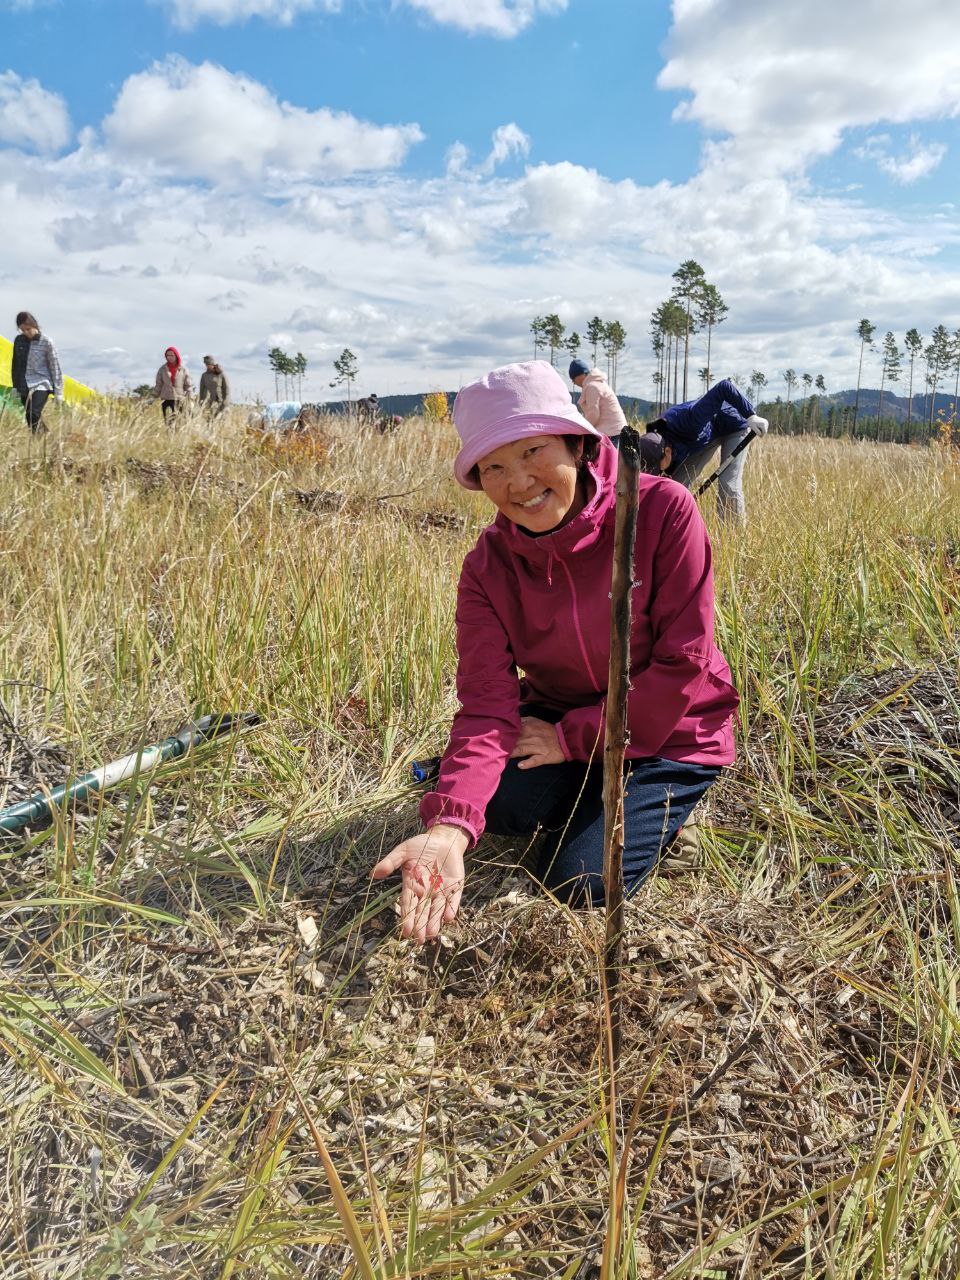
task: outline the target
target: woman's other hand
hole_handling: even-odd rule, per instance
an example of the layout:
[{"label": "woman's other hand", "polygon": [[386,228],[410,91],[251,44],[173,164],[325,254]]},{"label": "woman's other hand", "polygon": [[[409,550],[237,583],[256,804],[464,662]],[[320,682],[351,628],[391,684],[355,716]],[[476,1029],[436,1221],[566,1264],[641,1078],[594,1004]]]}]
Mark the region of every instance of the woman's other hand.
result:
[{"label": "woman's other hand", "polygon": [[518,769],[531,769],[542,765],[564,763],[566,758],[561,748],[556,728],[553,724],[530,716],[522,719],[520,735],[510,758],[519,759]]},{"label": "woman's other hand", "polygon": [[414,938],[419,944],[437,937],[443,924],[451,922],[457,916],[465,877],[464,856],[470,842],[469,834],[461,827],[437,824],[428,831],[404,841],[378,862],[371,872],[371,877],[378,881],[400,870],[402,881],[400,901],[401,936]]}]

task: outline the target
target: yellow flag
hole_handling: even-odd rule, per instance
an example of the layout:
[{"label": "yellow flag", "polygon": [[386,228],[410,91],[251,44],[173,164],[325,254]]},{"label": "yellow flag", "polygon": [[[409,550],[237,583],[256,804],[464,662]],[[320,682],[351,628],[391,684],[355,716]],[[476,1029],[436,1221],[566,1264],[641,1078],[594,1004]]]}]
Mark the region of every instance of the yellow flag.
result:
[{"label": "yellow flag", "polygon": [[[64,400],[70,404],[81,404],[92,400],[96,398],[97,393],[90,388],[69,377],[64,377]],[[12,386],[12,374],[11,369],[12,361],[13,343],[4,337],[0,336],[0,387],[7,386]]]}]

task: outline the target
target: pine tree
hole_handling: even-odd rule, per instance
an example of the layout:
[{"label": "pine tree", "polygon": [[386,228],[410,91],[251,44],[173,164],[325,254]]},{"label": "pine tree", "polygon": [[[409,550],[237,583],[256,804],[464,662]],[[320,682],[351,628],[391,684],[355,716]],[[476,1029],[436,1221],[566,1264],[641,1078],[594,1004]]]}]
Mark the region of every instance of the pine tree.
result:
[{"label": "pine tree", "polygon": [[357,357],[346,347],[338,359],[332,362],[337,376],[330,384],[331,387],[347,384],[347,412],[349,421],[352,409],[352,385],[358,376]]},{"label": "pine tree", "polygon": [[308,362],[307,358],[302,352],[298,352],[294,359],[298,381],[298,399],[302,400],[302,382],[307,370]]},{"label": "pine tree", "polygon": [[626,332],[620,321],[613,321],[606,324],[603,340],[603,349],[608,361],[608,379],[612,388],[616,391],[619,357],[626,345]]},{"label": "pine tree", "polygon": [[546,345],[546,318],[539,316],[534,318],[529,327],[533,340],[534,360],[538,358],[539,350]]},{"label": "pine tree", "polygon": [[806,432],[806,407],[807,401],[813,381],[813,376],[807,372],[802,375],[803,393],[801,411],[801,426],[803,431]]},{"label": "pine tree", "polygon": [[688,392],[689,340],[692,333],[696,331],[698,317],[707,283],[703,269],[694,259],[688,259],[673,274],[673,279],[677,282],[673,290],[672,297],[682,306],[685,316],[684,330],[683,401],[687,400]]},{"label": "pine tree", "polygon": [[858,327],[857,334],[860,339],[861,343],[853,424],[854,434],[856,429],[859,407],[859,401],[862,372],[863,358],[865,347],[872,345],[875,327],[868,319],[861,319]]},{"label": "pine tree", "polygon": [[589,322],[586,329],[586,338],[592,349],[592,366],[596,367],[598,360],[598,350],[603,342],[606,326],[599,316],[594,316]]},{"label": "pine tree", "polygon": [[275,400],[279,401],[280,396],[279,387],[279,379],[284,367],[284,363],[288,359],[282,349],[277,346],[270,349],[268,353],[268,362],[271,369],[275,375]]},{"label": "pine tree", "polygon": [[572,331],[563,344],[571,360],[575,359],[578,357],[582,341],[581,337],[577,331]]},{"label": "pine tree", "polygon": [[698,321],[701,327],[707,327],[707,373],[706,386],[708,390],[712,376],[712,362],[711,357],[713,328],[723,322],[729,313],[729,309],[723,300],[716,286],[709,283],[705,285],[698,309]]},{"label": "pine tree", "polygon": [[784,373],[784,379],[787,389],[787,398],[786,402],[787,416],[787,425],[789,430],[791,423],[790,406],[792,390],[798,385],[798,378],[794,369],[788,368]]},{"label": "pine tree", "polygon": [[881,381],[877,417],[877,439],[880,440],[882,409],[885,383],[899,381],[901,354],[892,330],[888,331],[884,337],[882,351]]},{"label": "pine tree", "polygon": [[909,373],[908,413],[906,427],[907,438],[909,439],[909,427],[912,420],[912,409],[915,361],[922,351],[923,347],[922,337],[916,328],[910,328],[905,335],[905,348],[910,360]]},{"label": "pine tree", "polygon": [[563,343],[565,331],[565,326],[557,314],[551,313],[543,318],[544,327],[543,332],[549,351],[550,364],[555,366],[555,352]]},{"label": "pine tree", "polygon": [[944,325],[940,324],[932,331],[930,348],[932,359],[932,390],[929,417],[929,425],[932,431],[933,424],[937,389],[941,373],[949,366],[951,350],[951,343],[950,336]]}]

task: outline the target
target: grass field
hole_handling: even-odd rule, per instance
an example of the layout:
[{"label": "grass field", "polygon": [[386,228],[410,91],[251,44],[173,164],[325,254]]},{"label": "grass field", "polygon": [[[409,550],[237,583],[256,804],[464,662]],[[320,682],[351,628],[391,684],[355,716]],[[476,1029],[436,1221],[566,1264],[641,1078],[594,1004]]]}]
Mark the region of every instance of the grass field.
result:
[{"label": "grass field", "polygon": [[164,736],[196,713],[254,709],[262,727],[60,817],[54,829],[0,845],[0,1277],[406,1278],[595,1277],[612,1202],[625,1204],[625,1230],[603,1263],[609,1277],[956,1277],[960,1272],[960,465],[944,452],[801,438],[762,440],[748,464],[749,525],[715,539],[719,637],[743,697],[740,762],[713,791],[704,819],[705,870],[658,876],[628,908],[621,1144],[630,1152],[611,1193],[609,1129],[598,1062],[600,917],[571,913],[535,892],[518,845],[486,842],[473,858],[461,917],[434,950],[419,951],[397,937],[394,886],[370,885],[368,867],[417,823],[410,759],[440,751],[452,708],[454,590],[460,562],[489,515],[483,498],[457,490],[450,473],[454,432],[410,421],[385,438],[327,423],[327,457],[258,450],[240,418],[170,431],[122,403],[60,421],[41,443],[8,417],[0,423],[5,462],[0,481],[0,804]]}]

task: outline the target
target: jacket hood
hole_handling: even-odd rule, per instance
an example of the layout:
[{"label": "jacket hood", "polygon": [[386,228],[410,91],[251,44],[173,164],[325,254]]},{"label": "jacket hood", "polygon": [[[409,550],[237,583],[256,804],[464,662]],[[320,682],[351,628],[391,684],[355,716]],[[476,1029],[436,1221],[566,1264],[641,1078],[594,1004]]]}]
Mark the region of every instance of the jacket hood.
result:
[{"label": "jacket hood", "polygon": [[588,373],[585,378],[585,382],[598,383],[596,382],[604,383],[606,382],[606,378],[600,369],[596,368]]},{"label": "jacket hood", "polygon": [[169,365],[169,363],[166,359],[166,352],[173,351],[176,357],[176,364],[172,367],[179,369],[182,365],[181,357],[178,349],[172,346],[166,346],[164,354],[164,362]]}]

